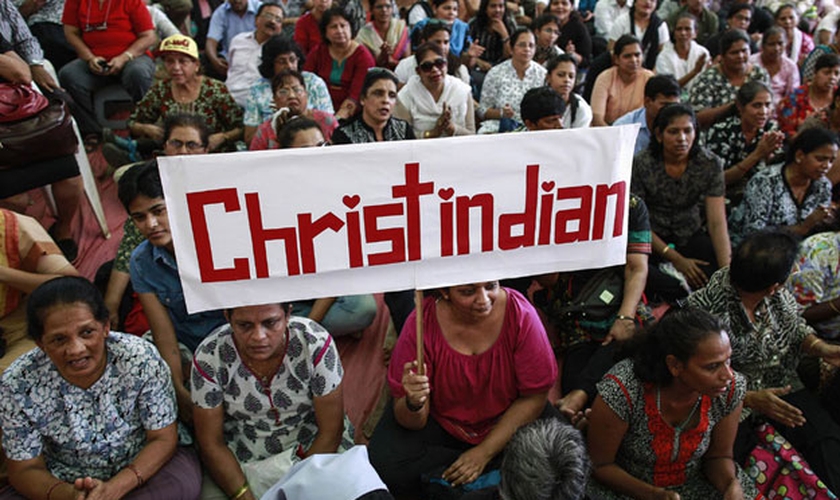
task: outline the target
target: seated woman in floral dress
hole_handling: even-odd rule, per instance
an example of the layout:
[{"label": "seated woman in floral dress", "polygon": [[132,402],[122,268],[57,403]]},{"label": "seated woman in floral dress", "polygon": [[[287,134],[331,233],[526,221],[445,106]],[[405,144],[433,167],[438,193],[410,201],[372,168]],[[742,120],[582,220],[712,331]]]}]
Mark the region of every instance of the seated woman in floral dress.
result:
[{"label": "seated woman in floral dress", "polygon": [[588,443],[594,471],[587,493],[593,499],[749,499],[756,498],[757,493],[752,482],[732,459],[732,451],[746,390],[746,379],[730,368],[731,347],[728,335],[721,322],[709,313],[697,308],[678,308],[672,310],[640,337],[633,357],[617,363],[598,385],[599,394],[596,398],[590,416]]},{"label": "seated woman in floral dress", "polygon": [[0,379],[0,422],[11,487],[0,491],[0,498],[7,500],[26,498],[72,498],[195,499],[200,492],[201,476],[198,458],[191,450],[178,448],[175,396],[168,367],[152,344],[137,337],[110,331],[109,313],[99,292],[89,281],[79,277],[61,277],[44,283],[30,294],[27,309],[29,334],[39,346],[16,360]]}]

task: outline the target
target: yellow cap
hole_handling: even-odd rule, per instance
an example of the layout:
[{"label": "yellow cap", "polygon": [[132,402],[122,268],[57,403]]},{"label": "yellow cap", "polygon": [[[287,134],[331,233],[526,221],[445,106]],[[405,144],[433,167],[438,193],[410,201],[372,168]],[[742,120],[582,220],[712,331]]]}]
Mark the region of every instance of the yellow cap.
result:
[{"label": "yellow cap", "polygon": [[197,60],[200,59],[196,42],[191,38],[180,34],[176,34],[164,39],[160,45],[159,52],[162,55],[168,52],[176,52],[185,54]]}]

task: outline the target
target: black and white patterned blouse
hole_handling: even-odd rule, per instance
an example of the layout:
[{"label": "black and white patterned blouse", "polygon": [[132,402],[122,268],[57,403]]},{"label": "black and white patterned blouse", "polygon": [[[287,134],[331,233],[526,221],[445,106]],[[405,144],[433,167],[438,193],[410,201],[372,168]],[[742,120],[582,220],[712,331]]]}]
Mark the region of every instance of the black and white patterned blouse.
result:
[{"label": "black and white patterned blouse", "polygon": [[731,282],[729,268],[725,267],[714,273],[706,286],[690,295],[687,302],[717,316],[727,325],[732,349],[731,366],[747,377],[749,390],[790,386],[795,391],[803,387],[796,371],[800,358],[803,339],[815,332],[798,313],[798,306],[794,297],[787,289],[781,288],[772,295],[763,299],[755,311],[755,323],[749,319],[738,293]]},{"label": "black and white patterned blouse", "polygon": [[[357,144],[377,142],[375,133],[373,129],[365,123],[360,116],[350,122],[341,126],[334,131],[331,140],[332,145],[347,144]],[[388,141],[411,140],[416,138],[412,127],[406,122],[398,118],[390,117],[383,131],[383,137],[384,141]]]},{"label": "black and white patterned blouse", "polygon": [[784,165],[777,164],[757,173],[747,184],[742,202],[733,212],[730,218],[730,234],[734,245],[750,234],[767,228],[797,225],[806,219],[816,208],[830,204],[832,186],[830,181],[825,177],[812,181],[801,203],[797,202],[784,175]]},{"label": "black and white patterned blouse", "polygon": [[[291,317],[288,324],[285,355],[282,366],[265,387],[242,360],[235,346],[230,325],[205,339],[196,351],[192,371],[192,399],[197,406],[209,409],[224,405],[225,412],[224,425],[225,441],[240,463],[257,461],[301,445],[306,449],[311,445],[318,431],[313,398],[327,395],[334,391],[342,381],[343,371],[337,350],[329,334],[322,326],[307,318]],[[346,416],[340,451],[348,449],[353,445],[353,429]]]},{"label": "black and white patterned blouse", "polygon": [[[706,135],[705,146],[723,160],[723,168],[726,170],[733,167],[745,159],[755,150],[765,133],[778,129],[778,124],[772,120],[768,120],[762,128],[758,130],[756,136],[748,144],[742,129],[741,117],[733,115],[712,125]],[[766,167],[763,159],[757,164],[746,172],[742,178],[726,186],[726,197],[730,204],[730,209],[740,204],[747,182],[759,171]]]},{"label": "black and white patterned blouse", "polygon": [[[708,108],[712,108],[734,102],[739,88],[732,85],[720,69],[718,64],[708,68],[693,80],[689,100],[695,111],[701,111]],[[770,77],[765,69],[757,65],[753,65],[751,70],[748,74],[746,81],[751,80],[760,82],[770,87]]]}]

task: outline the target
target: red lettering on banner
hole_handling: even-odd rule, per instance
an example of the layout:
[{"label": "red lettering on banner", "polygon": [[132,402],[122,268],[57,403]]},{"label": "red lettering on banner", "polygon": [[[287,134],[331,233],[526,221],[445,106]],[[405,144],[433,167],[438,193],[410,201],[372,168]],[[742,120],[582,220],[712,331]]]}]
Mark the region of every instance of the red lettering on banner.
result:
[{"label": "red lettering on banner", "polygon": [[493,195],[488,193],[485,193],[472,196],[460,196],[456,197],[458,255],[470,254],[470,208],[477,207],[481,209],[481,252],[493,251],[494,245],[493,231],[494,221],[494,202]]},{"label": "red lettering on banner", "polygon": [[[551,242],[550,238],[552,226],[552,218],[554,193],[553,192],[549,194],[544,194],[540,196],[540,217],[539,228],[538,245],[549,245]],[[552,185],[550,189],[553,189],[553,182]]]},{"label": "red lettering on banner", "polygon": [[360,217],[358,211],[347,212],[347,233],[348,249],[349,263],[351,268],[356,268],[364,266],[362,250],[362,244],[360,224]]},{"label": "red lettering on banner", "polygon": [[[535,241],[538,181],[540,165],[528,165],[526,172],[525,199],[525,208],[522,213],[502,214],[499,218],[499,248],[503,250],[511,250],[517,248],[534,246]],[[512,230],[514,225],[522,225],[523,231],[522,236],[512,236]]]},{"label": "red lettering on banner", "polygon": [[403,204],[393,203],[363,207],[365,230],[365,236],[366,242],[391,242],[391,250],[387,252],[372,253],[368,255],[368,263],[372,266],[404,262],[406,258],[405,235],[403,229],[398,227],[382,229],[378,228],[378,218],[385,217],[403,215]]},{"label": "red lettering on banner", "polygon": [[249,263],[247,258],[233,258],[233,268],[218,269],[214,267],[211,245],[204,207],[207,205],[222,204],[225,212],[240,211],[240,205],[236,188],[227,188],[217,190],[187,193],[186,198],[194,240],[201,281],[206,283],[215,282],[245,280],[250,279]]},{"label": "red lettering on banner", "polygon": [[[588,241],[590,224],[592,201],[592,186],[576,186],[578,187],[560,188],[557,191],[557,200],[574,199],[576,198],[580,200],[580,207],[575,209],[563,210],[559,210],[555,215],[555,244],[569,243],[577,241]],[[579,220],[578,230],[570,232],[568,230],[568,223],[574,220]]]},{"label": "red lettering on banner", "polygon": [[[450,201],[445,201],[440,204],[440,238],[441,256],[452,256],[454,249],[454,233],[453,220],[454,204]],[[452,196],[455,190],[449,189],[449,195],[446,199]]]},{"label": "red lettering on banner", "polygon": [[[521,209],[506,213],[499,212],[495,206],[497,193],[458,194],[453,186],[435,190],[434,181],[421,182],[419,163],[404,164],[404,182],[390,186],[392,203],[366,205],[361,194],[344,194],[341,201],[347,211],[327,212],[316,218],[312,212],[294,213],[294,222],[285,227],[265,228],[262,216],[259,193],[244,193],[244,208],[248,221],[256,279],[269,277],[269,255],[279,254],[279,247],[268,244],[280,240],[284,246],[286,275],[312,274],[318,271],[318,245],[334,244],[335,240],[323,234],[331,232],[346,240],[347,248],[329,254],[340,259],[340,253],[346,251],[350,268],[395,264],[434,256],[430,248],[421,249],[424,222],[439,231],[440,257],[540,246],[556,245],[604,239],[608,220],[613,223],[611,237],[621,237],[626,209],[627,182],[608,184],[557,187],[556,180],[540,179],[540,165],[527,165],[524,174],[524,202]],[[201,282],[208,283],[251,279],[249,257],[232,257],[233,267],[215,269],[209,231],[213,221],[207,219],[206,206],[221,204],[226,213],[242,212],[237,188],[226,188],[185,194]],[[421,208],[433,210],[436,202],[439,221],[421,221]],[[389,247],[383,251],[367,251],[377,244]],[[470,231],[473,221],[480,223],[480,231]],[[430,199],[420,198],[429,194],[437,196]],[[481,241],[470,240],[473,234]],[[609,213],[611,202],[615,213]],[[387,225],[383,219],[392,217]]]},{"label": "red lettering on banner", "polygon": [[298,214],[298,221],[300,241],[300,251],[302,259],[302,266],[304,274],[316,273],[314,240],[317,236],[328,229],[337,232],[344,227],[344,222],[331,212],[330,212],[313,222],[311,213]]},{"label": "red lettering on banner", "polygon": [[617,237],[621,235],[623,231],[623,224],[625,205],[624,203],[626,190],[626,183],[622,181],[611,186],[599,185],[596,188],[596,202],[594,216],[593,234],[592,238],[597,240],[603,238],[607,204],[607,198],[613,194],[616,198],[616,207],[613,228],[613,237]]},{"label": "red lettering on banner", "polygon": [[300,275],[300,268],[297,241],[297,230],[293,227],[266,229],[263,226],[258,193],[246,193],[245,197],[254,256],[254,262],[257,278],[269,278],[266,242],[273,240],[283,240],[285,249],[288,276]]},{"label": "red lettering on banner", "polygon": [[408,257],[409,261],[421,260],[421,235],[420,212],[420,196],[434,193],[434,182],[426,182],[420,183],[419,178],[419,163],[407,163],[404,168],[405,174],[405,185],[392,186],[392,197],[397,198],[402,197],[406,198]]}]

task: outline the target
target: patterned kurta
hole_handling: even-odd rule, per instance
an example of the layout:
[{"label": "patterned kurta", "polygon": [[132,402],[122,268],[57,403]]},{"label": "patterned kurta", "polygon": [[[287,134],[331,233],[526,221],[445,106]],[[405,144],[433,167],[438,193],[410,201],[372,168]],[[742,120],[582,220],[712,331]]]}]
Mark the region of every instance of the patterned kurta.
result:
[{"label": "patterned kurta", "polygon": [[[520,79],[511,61],[511,59],[493,67],[487,74],[482,85],[479,114],[483,116],[491,108],[502,109],[506,104],[510,104],[514,111],[513,119],[521,123],[520,106],[523,97],[528,90],[545,85],[546,69],[532,60],[524,74],[524,78]],[[489,119],[482,122],[479,133],[492,133],[499,131],[499,120]]]},{"label": "patterned kurta", "polygon": [[723,197],[725,188],[722,165],[720,159],[706,150],[700,148],[697,154],[690,160],[684,173],[678,180],[667,174],[663,161],[653,157],[649,150],[643,151],[634,157],[631,187],[633,192],[645,201],[649,212],[651,230],[659,236],[679,246],[685,245],[693,234],[702,228],[700,210],[706,197]]},{"label": "patterned kurta", "polygon": [[[788,281],[787,286],[802,306],[807,307],[840,297],[840,232],[835,231],[815,234],[801,243],[799,257],[794,266]],[[814,325],[823,337],[834,339],[840,337],[840,314]]]},{"label": "patterned kurta", "polygon": [[[720,69],[718,64],[708,68],[693,80],[690,95],[690,103],[696,111],[717,107],[735,101],[739,88],[732,85]],[[747,80],[759,81],[770,87],[770,77],[766,70],[757,65],[753,65],[747,76]]]},{"label": "patterned kurta", "polygon": [[[725,267],[714,273],[705,287],[689,296],[688,302],[707,311],[720,318],[726,324],[732,349],[731,366],[746,376],[749,390],[757,390],[765,388],[791,386],[793,391],[804,388],[796,372],[800,358],[802,342],[813,330],[798,313],[798,306],[792,294],[787,289],[781,289],[761,301],[756,310],[754,324],[748,317],[738,293],[731,282],[729,268]],[[744,413],[749,413],[746,407]]]},{"label": "patterned kurta", "polygon": [[113,332],[106,338],[107,365],[102,377],[86,390],[66,382],[43,350],[35,349],[20,357],[3,375],[0,385],[0,419],[3,431],[3,447],[8,459],[19,461],[43,457],[50,472],[60,479],[71,482],[80,477],[110,478],[132,461],[146,444],[146,431],[163,429],[176,421],[175,396],[169,369],[152,344],[140,338]]},{"label": "patterned kurta", "polygon": [[[286,339],[286,352],[281,366],[266,388],[243,362],[235,346],[230,326],[204,340],[196,351],[192,371],[192,400],[198,407],[209,409],[225,405],[224,425],[225,441],[240,463],[257,461],[301,445],[308,450],[318,431],[313,398],[327,395],[333,392],[342,381],[343,371],[337,350],[328,332],[309,318],[291,317],[288,324]],[[341,450],[349,449],[353,444],[353,427],[345,416]]]},{"label": "patterned kurta", "polygon": [[[715,123],[707,133],[705,146],[712,152],[722,159],[724,171],[731,168],[741,162],[755,150],[764,134],[778,129],[778,125],[773,120],[768,120],[763,128],[759,129],[753,140],[748,143],[742,129],[742,123],[739,116],[730,116],[722,121]],[[746,173],[743,177],[737,181],[726,186],[726,197],[730,204],[730,209],[738,205],[743,197],[743,192],[749,179],[753,177],[755,173],[766,166],[763,159]]]},{"label": "patterned kurta", "polygon": [[809,85],[807,83],[795,89],[779,103],[777,111],[777,117],[780,128],[789,138],[795,135],[800,126],[804,123],[807,118],[819,110],[812,105],[809,95]]},{"label": "patterned kurta", "polygon": [[[332,144],[356,144],[376,142],[376,138],[374,130],[364,122],[360,115],[357,118],[346,124],[341,126],[334,131],[332,138]],[[391,117],[388,121],[382,133],[384,141],[412,140],[416,138],[412,127],[406,121]]]},{"label": "patterned kurta", "polygon": [[[683,430],[679,438],[679,448],[676,460],[671,460],[676,430],[663,419],[657,407],[656,387],[638,379],[633,371],[633,360],[626,359],[616,364],[597,385],[599,395],[604,401],[628,427],[615,458],[615,463],[632,476],[655,486],[678,492],[683,499],[721,499],[722,495],[706,478],[702,470],[702,458],[710,444],[715,425],[735,410],[746,394],[746,383],[743,376],[736,373],[726,393],[713,397],[702,395],[699,407],[699,422],[695,427]],[[631,498],[611,490],[593,478],[587,490],[588,495],[599,500]],[[738,467],[739,478],[746,498],[755,498],[757,493],[753,481]]]},{"label": "patterned kurta", "polygon": [[811,182],[801,204],[797,202],[784,175],[784,164],[771,166],[756,174],[747,184],[741,205],[734,210],[730,219],[730,234],[735,245],[748,235],[766,228],[797,225],[803,221],[818,207],[829,204],[831,197],[831,182],[825,177]]},{"label": "patterned kurta", "polygon": [[236,103],[223,82],[207,77],[202,77],[202,82],[198,97],[190,103],[179,103],[174,98],[170,81],[156,81],[149,91],[137,105],[129,121],[145,124],[161,124],[168,116],[180,113],[186,113],[198,115],[204,117],[211,134],[233,130],[242,126],[242,109]]}]

